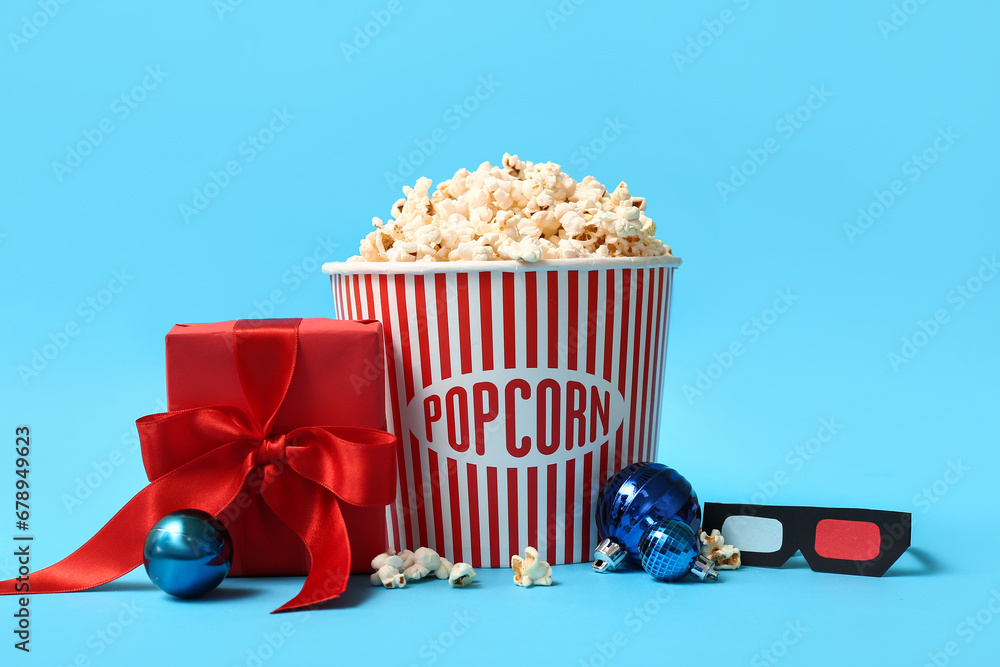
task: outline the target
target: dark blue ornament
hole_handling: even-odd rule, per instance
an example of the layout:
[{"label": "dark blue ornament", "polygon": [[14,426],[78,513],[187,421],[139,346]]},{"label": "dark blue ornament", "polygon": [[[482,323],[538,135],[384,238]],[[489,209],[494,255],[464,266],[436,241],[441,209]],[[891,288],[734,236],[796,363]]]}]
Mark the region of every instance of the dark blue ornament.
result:
[{"label": "dark blue ornament", "polygon": [[655,522],[645,531],[638,546],[642,567],[655,578],[665,581],[677,581],[690,572],[704,582],[706,578],[717,579],[717,575],[710,560],[700,555],[700,548],[696,534],[688,525],[677,520]]},{"label": "dark blue ornament", "polygon": [[196,598],[216,588],[228,574],[233,559],[233,550],[230,536],[224,526],[207,513],[199,510],[181,510],[167,515],[157,522],[148,534],[144,546],[144,566],[151,581],[166,593],[181,598]]},{"label": "dark blue ornament", "polygon": [[659,463],[637,463],[624,468],[609,479],[599,493],[595,516],[599,536],[602,540],[595,553],[594,569],[601,572],[615,570],[626,560],[636,565],[640,564],[639,543],[646,530],[655,523],[668,520],[679,520],[695,532],[700,528],[701,510],[697,497],[689,482],[675,470]]}]

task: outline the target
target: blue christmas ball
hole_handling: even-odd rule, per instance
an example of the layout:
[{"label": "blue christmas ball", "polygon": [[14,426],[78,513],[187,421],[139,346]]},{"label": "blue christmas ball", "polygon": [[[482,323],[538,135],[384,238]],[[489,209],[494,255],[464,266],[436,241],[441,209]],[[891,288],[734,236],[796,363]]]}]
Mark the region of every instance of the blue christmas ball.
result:
[{"label": "blue christmas ball", "polygon": [[682,578],[690,572],[700,552],[696,533],[686,524],[676,520],[656,522],[644,532],[639,544],[639,550],[642,567],[655,578],[665,581],[675,581]]},{"label": "blue christmas ball", "polygon": [[233,559],[233,550],[230,536],[224,526],[210,515],[200,510],[182,510],[168,514],[155,524],[145,540],[143,556],[144,566],[151,581],[164,592],[179,598],[196,598],[216,588],[228,574]]},{"label": "blue christmas ball", "polygon": [[643,462],[630,465],[612,476],[601,489],[596,505],[595,518],[601,543],[595,554],[594,569],[601,571],[615,570],[625,560],[637,565],[640,563],[639,542],[645,532],[655,523],[668,520],[678,520],[696,532],[701,526],[701,509],[698,499],[690,483],[675,470],[663,464]]}]

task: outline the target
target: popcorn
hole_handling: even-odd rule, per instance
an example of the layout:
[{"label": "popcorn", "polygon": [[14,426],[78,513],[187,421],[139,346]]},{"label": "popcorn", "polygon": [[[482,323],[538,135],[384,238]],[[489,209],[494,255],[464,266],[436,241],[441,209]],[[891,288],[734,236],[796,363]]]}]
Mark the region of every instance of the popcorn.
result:
[{"label": "popcorn", "polygon": [[738,569],[741,564],[740,550],[732,545],[726,545],[723,537],[718,529],[713,529],[710,534],[700,530],[698,534],[701,555],[711,560],[717,570],[731,570]]},{"label": "popcorn", "polygon": [[476,577],[476,573],[472,566],[464,562],[460,562],[455,564],[450,573],[448,580],[450,586],[455,587],[463,588],[469,585]]},{"label": "popcorn", "polygon": [[[414,552],[408,549],[396,553],[394,547],[372,559],[371,564],[377,571],[370,576],[372,586],[384,586],[388,588],[401,588],[411,581],[416,581],[426,577],[433,573],[437,579],[450,580],[454,567],[452,563],[432,549],[424,547],[419,548]],[[465,583],[452,585],[464,586],[476,576],[473,570],[470,577]],[[469,572],[460,572],[457,577],[467,577]]]},{"label": "popcorn", "polygon": [[724,545],[724,539],[718,529],[713,529],[710,535],[704,531],[699,531],[698,535],[700,546],[700,554],[709,557],[713,549],[720,548]]},{"label": "popcorn", "polygon": [[388,588],[401,588],[405,586],[407,580],[402,572],[404,560],[396,554],[395,549],[390,547],[387,551],[374,557],[371,562],[371,566],[375,571],[370,578],[372,586],[384,586]]},{"label": "popcorn", "polygon": [[511,566],[514,571],[514,583],[525,588],[535,585],[550,586],[552,582],[552,571],[550,565],[546,562],[541,560],[537,551],[534,547],[528,546],[525,550],[524,558],[516,554],[511,557]]},{"label": "popcorn", "polygon": [[430,570],[425,566],[419,563],[415,563],[407,569],[403,573],[407,582],[411,581],[418,580],[429,574]]},{"label": "popcorn", "polygon": [[391,547],[389,549],[373,558],[371,562],[371,567],[376,570],[380,568],[388,557],[396,554],[395,549]]},{"label": "popcorn", "polygon": [[725,545],[717,550],[713,551],[711,559],[714,561],[716,570],[729,570],[738,569],[741,564],[741,556],[738,548],[731,545]]},{"label": "popcorn", "polygon": [[387,564],[401,570],[403,567],[403,562],[401,558],[393,553],[393,549],[390,550],[375,557],[371,563],[372,568],[376,570]]},{"label": "popcorn", "polygon": [[438,579],[449,579],[451,573],[454,567],[452,563],[445,558],[441,556],[439,567],[433,572]]},{"label": "popcorn", "polygon": [[374,230],[361,241],[358,255],[347,261],[398,262],[476,261],[509,260],[528,262],[579,257],[640,257],[670,255],[672,250],[655,237],[656,225],[645,215],[646,199],[632,196],[623,181],[611,193],[591,175],[578,182],[566,175],[558,164],[526,162],[505,153],[499,167],[484,161],[474,172],[461,169],[431,192],[431,179],[420,177],[413,187],[403,186],[404,197],[393,203],[388,221],[373,217]]},{"label": "popcorn", "polygon": [[376,586],[375,580],[376,576],[385,588],[403,588],[406,584],[406,579],[404,575],[398,571],[398,569],[392,565],[386,564],[381,567],[371,578],[372,584]]},{"label": "popcorn", "polygon": [[436,570],[440,564],[440,556],[432,549],[425,547],[419,547],[414,553],[414,562],[426,568],[428,572]]}]

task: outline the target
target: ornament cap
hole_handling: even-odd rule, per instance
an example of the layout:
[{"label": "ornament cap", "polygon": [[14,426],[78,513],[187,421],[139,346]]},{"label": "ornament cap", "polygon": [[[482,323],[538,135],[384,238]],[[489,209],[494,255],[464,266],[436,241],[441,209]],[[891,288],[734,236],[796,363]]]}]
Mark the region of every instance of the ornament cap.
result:
[{"label": "ornament cap", "polygon": [[627,553],[623,546],[617,541],[610,538],[605,538],[599,544],[594,553],[594,561],[591,567],[598,572],[616,571],[624,561]]},{"label": "ornament cap", "polygon": [[711,580],[714,581],[718,580],[718,573],[714,568],[714,563],[709,559],[702,555],[698,555],[692,562],[691,573],[701,581]]}]

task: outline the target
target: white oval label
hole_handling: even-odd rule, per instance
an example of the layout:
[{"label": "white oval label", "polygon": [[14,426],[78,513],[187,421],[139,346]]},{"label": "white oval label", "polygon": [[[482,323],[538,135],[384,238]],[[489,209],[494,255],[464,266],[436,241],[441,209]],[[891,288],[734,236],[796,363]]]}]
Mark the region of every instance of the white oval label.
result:
[{"label": "white oval label", "polygon": [[438,381],[425,388],[406,406],[406,422],[413,435],[440,453],[469,459],[481,457],[504,466],[511,464],[526,466],[550,464],[579,456],[579,450],[607,441],[624,421],[625,401],[615,386],[605,380],[582,371],[569,371],[562,369],[504,369],[479,372]]}]

